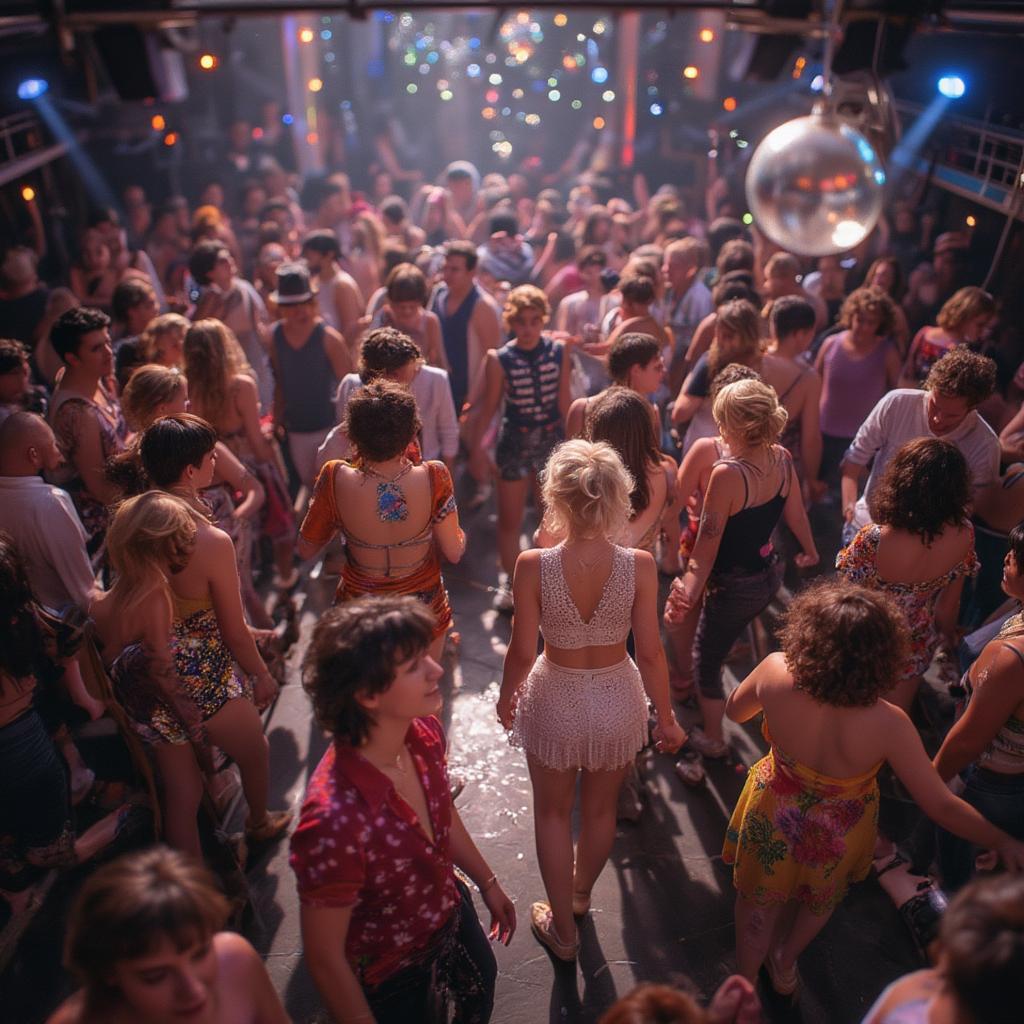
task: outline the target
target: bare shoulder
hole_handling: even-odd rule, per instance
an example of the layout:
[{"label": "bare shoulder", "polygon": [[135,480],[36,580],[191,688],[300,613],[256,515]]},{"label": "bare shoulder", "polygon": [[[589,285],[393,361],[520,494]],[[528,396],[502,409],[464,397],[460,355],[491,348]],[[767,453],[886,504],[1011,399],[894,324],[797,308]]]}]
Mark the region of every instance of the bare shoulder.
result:
[{"label": "bare shoulder", "polygon": [[47,1020],[46,1024],[86,1024],[84,1014],[84,997],[81,991],[68,998]]},{"label": "bare shoulder", "polygon": [[265,970],[262,959],[251,944],[242,936],[234,932],[225,931],[215,934],[213,941],[219,967],[221,971],[237,978],[251,977],[254,975],[261,976]]},{"label": "bare shoulder", "polygon": [[637,549],[633,549],[635,571],[637,579],[644,579],[653,580],[656,584],[657,578],[657,572],[656,563],[653,555],[649,552]]},{"label": "bare shoulder", "polygon": [[538,548],[531,548],[520,553],[517,558],[515,568],[516,574],[524,573],[528,574],[538,572],[542,555],[546,549]]},{"label": "bare shoulder", "polygon": [[337,344],[343,344],[343,338],[340,332],[335,328],[325,323],[325,338]]}]

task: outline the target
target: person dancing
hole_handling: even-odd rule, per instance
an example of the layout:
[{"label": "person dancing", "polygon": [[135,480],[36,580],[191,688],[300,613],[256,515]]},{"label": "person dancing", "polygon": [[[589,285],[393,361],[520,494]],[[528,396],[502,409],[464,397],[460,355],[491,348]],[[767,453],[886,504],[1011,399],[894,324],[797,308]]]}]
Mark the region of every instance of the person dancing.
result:
[{"label": "person dancing", "polygon": [[[572,439],[555,449],[543,473],[543,496],[553,533],[567,536],[556,548],[526,551],[517,558],[513,583],[515,613],[497,709],[499,720],[526,754],[533,789],[537,855],[548,900],[531,905],[531,925],[536,938],[561,960],[573,961],[579,948],[573,916],[588,913],[592,889],[609,855],[614,838],[618,791],[635,756],[648,740],[648,699],[653,703],[658,721],[654,731],[659,750],[676,751],[687,736],[674,717],[668,691],[667,667],[658,632],[656,565],[650,553],[625,549],[608,539],[622,534],[630,517],[633,482],[615,451],[607,444]],[[582,772],[580,835],[573,860],[571,818],[578,774]],[[625,643],[632,628],[637,661],[627,657]],[[545,639],[544,653],[536,655],[538,629]]]}]

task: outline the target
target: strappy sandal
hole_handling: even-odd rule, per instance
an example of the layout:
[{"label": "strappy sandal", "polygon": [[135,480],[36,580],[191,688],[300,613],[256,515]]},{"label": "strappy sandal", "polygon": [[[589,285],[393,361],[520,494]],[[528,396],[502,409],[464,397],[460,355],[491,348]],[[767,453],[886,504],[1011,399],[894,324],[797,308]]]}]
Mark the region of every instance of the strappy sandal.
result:
[{"label": "strappy sandal", "polygon": [[267,842],[278,838],[286,832],[293,818],[293,813],[289,811],[268,811],[262,822],[257,825],[247,825],[245,829],[246,839],[250,842]]},{"label": "strappy sandal", "polygon": [[562,942],[553,931],[553,920],[550,906],[547,902],[539,901],[532,904],[530,912],[531,920],[531,929],[536,939],[554,956],[559,960],[570,964],[575,961],[579,947],[578,941],[567,943]]},{"label": "strappy sandal", "polygon": [[800,976],[795,963],[789,971],[783,971],[776,960],[773,952],[769,952],[763,964],[773,990],[779,996],[795,999],[800,986]]}]

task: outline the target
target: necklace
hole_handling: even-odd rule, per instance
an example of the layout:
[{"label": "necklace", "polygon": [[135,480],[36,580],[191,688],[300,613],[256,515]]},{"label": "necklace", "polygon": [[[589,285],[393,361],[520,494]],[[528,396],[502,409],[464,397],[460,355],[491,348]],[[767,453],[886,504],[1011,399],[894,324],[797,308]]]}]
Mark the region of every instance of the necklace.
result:
[{"label": "necklace", "polygon": [[407,520],[409,512],[408,504],[403,491],[398,485],[398,481],[413,468],[413,464],[403,457],[401,467],[393,477],[387,477],[364,462],[361,468],[365,477],[373,476],[382,481],[377,484],[377,512],[379,520],[383,522],[401,522]]},{"label": "necklace", "polygon": [[187,488],[177,487],[170,487],[169,493],[181,498],[195,511],[204,516],[207,520],[212,522],[213,518],[213,509],[205,499],[197,492]]},{"label": "necklace", "polygon": [[369,762],[381,771],[394,770],[404,775],[408,774],[409,769],[402,764],[404,749],[396,755],[394,759],[394,763],[389,763],[382,765],[378,764],[373,761]]},{"label": "necklace", "polygon": [[582,572],[592,572],[597,566],[603,562],[605,556],[605,552],[600,552],[596,558],[589,560],[583,558],[575,552],[569,552],[572,558],[577,564]]}]

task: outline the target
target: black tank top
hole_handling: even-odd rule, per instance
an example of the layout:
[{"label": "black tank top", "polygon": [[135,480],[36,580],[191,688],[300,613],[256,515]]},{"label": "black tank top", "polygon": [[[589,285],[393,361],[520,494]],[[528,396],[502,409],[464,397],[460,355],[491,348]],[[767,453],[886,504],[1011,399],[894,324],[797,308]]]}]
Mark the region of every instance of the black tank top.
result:
[{"label": "black tank top", "polygon": [[756,573],[765,570],[774,561],[774,549],[770,539],[782,514],[787,495],[783,493],[790,478],[790,458],[787,452],[782,457],[784,471],[777,495],[760,505],[746,506],[749,494],[748,472],[742,461],[732,458],[719,460],[716,465],[733,465],[740,471],[745,488],[744,508],[729,517],[724,529],[712,573],[733,572]]}]

